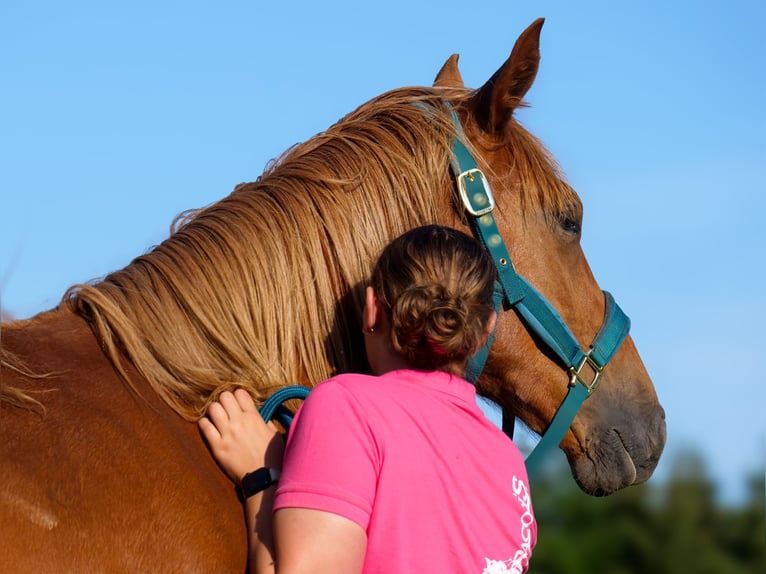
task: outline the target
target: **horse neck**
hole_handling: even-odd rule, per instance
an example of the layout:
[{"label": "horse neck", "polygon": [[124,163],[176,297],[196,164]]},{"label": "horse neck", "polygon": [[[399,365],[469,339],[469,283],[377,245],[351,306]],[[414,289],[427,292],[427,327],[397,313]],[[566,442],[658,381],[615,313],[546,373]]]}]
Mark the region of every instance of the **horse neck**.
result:
[{"label": "horse neck", "polygon": [[[290,151],[256,182],[238,187],[228,198],[186,217],[169,239],[96,285],[74,287],[64,301],[92,322],[115,366],[127,377],[120,365],[125,356],[173,409],[190,420],[198,418],[215,394],[232,383],[248,388],[259,402],[278,387],[290,384],[312,385],[336,371],[365,369],[366,363],[358,336],[363,285],[371,263],[386,243],[410,227],[427,223],[443,223],[452,216],[447,144],[430,125],[427,138],[408,127],[395,134],[390,123],[383,127],[370,120],[357,120],[331,130]],[[428,141],[434,149],[423,148]]]}]

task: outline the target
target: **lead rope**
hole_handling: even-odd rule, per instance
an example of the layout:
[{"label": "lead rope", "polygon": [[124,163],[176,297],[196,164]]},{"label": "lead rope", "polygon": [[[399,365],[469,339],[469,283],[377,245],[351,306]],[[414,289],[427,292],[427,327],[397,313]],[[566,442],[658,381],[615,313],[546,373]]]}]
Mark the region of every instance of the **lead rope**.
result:
[{"label": "lead rope", "polygon": [[259,411],[264,421],[269,422],[275,420],[287,431],[292,423],[294,415],[282,404],[288,400],[297,399],[305,400],[311,389],[302,386],[295,385],[282,388],[271,394],[259,409]]}]

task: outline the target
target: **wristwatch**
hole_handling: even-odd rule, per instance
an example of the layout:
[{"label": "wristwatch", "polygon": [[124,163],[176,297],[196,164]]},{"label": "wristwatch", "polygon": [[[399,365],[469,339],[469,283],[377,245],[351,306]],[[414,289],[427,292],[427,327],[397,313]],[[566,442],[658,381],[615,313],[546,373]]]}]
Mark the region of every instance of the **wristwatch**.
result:
[{"label": "wristwatch", "polygon": [[245,475],[241,480],[240,485],[240,490],[243,498],[247,498],[256,494],[277,483],[282,471],[278,469],[267,467],[262,467]]}]

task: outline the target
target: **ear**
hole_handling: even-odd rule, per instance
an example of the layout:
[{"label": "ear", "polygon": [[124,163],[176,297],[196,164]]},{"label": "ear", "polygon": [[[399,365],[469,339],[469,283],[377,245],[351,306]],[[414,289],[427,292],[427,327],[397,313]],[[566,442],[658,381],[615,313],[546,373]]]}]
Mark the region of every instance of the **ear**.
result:
[{"label": "ear", "polygon": [[497,313],[493,310],[488,320],[486,325],[482,343],[479,348],[483,347],[493,332],[496,326],[497,318]]},{"label": "ear", "polygon": [[363,329],[365,332],[369,331],[377,326],[379,317],[382,310],[374,290],[371,286],[366,287],[365,302],[365,307],[363,313]]},{"label": "ear", "polygon": [[464,83],[458,68],[459,54],[453,54],[445,63],[440,70],[437,75],[434,82],[434,87],[464,87]]},{"label": "ear", "polygon": [[509,57],[500,69],[472,96],[472,106],[477,119],[483,131],[496,135],[501,135],[510,120],[514,110],[521,105],[524,97],[534,82],[538,70],[540,57],[539,48],[540,33],[545,19],[540,18],[531,24],[518,38]]}]

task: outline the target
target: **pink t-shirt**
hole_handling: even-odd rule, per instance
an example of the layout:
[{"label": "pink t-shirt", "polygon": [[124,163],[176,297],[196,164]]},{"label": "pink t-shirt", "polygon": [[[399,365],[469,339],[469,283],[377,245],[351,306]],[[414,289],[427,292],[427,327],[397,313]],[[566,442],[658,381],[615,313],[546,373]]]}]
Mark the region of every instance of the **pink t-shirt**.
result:
[{"label": "pink t-shirt", "polygon": [[339,375],[315,387],[295,418],[287,445],[283,473],[278,486],[274,508],[307,508],[335,513],[358,523],[367,533],[368,541],[363,573],[438,573],[483,574],[520,573],[526,571],[537,534],[524,463],[516,445],[488,420],[476,404],[474,386],[462,379],[445,373],[399,370],[377,377],[354,374]]}]

